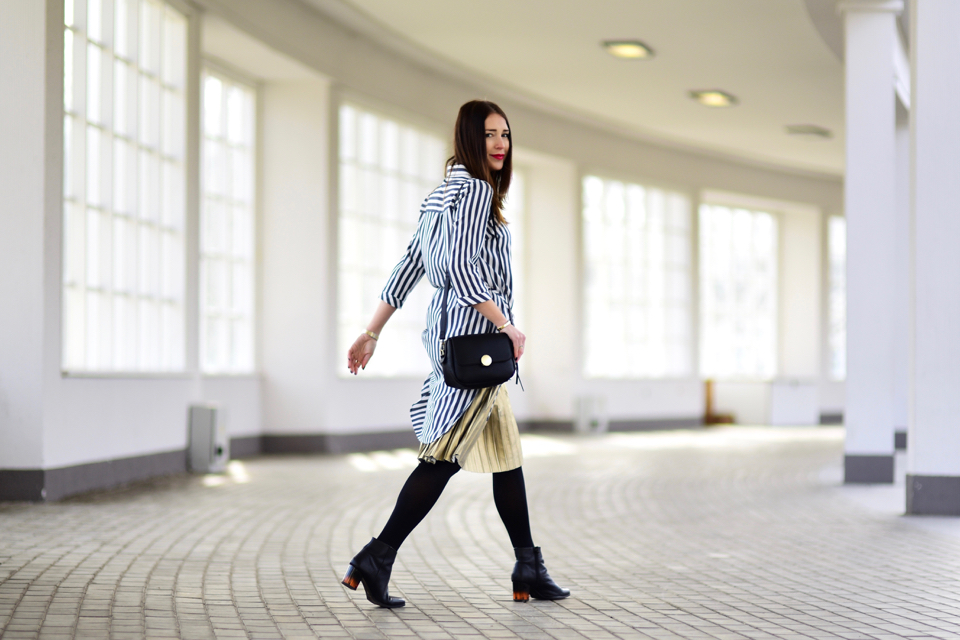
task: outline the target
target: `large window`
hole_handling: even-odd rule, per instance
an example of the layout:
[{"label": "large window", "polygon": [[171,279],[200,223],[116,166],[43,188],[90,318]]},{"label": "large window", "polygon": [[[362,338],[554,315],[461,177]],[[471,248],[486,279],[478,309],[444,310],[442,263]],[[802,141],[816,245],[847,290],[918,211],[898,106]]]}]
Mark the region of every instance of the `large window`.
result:
[{"label": "large window", "polygon": [[583,184],[584,202],[585,311],[585,375],[591,377],[626,378],[689,376],[692,370],[691,328],[691,217],[689,200],[682,194],[595,177],[586,177]]},{"label": "large window", "polygon": [[149,0],[66,0],[65,7],[64,58],[63,346],[62,367],[74,371],[174,371],[184,369],[184,191],[186,17],[161,2]]},{"label": "large window", "polygon": [[[369,321],[378,302],[380,293],[397,261],[401,258],[416,227],[421,202],[443,179],[444,145],[440,138],[430,133],[353,105],[345,104],[339,110],[339,132],[338,353],[344,354]],[[391,319],[377,348],[377,353],[366,373],[376,376],[423,376],[431,367],[421,342],[427,306],[434,289],[422,282],[409,296],[402,310]],[[338,367],[344,375],[346,367]]]},{"label": "large window", "polygon": [[212,69],[205,69],[203,81],[203,167],[202,180],[200,290],[200,350],[202,371],[210,373],[248,373],[254,370],[254,192],[255,94],[252,88]]},{"label": "large window", "polygon": [[776,218],[771,213],[703,204],[699,212],[700,234],[700,309],[701,320],[700,367],[702,376],[713,378],[769,379],[776,374],[777,346],[777,331],[778,227]]},{"label": "large window", "polygon": [[843,380],[846,376],[846,218],[838,216],[830,216],[828,224],[829,288],[829,328],[828,337],[830,358],[829,363],[829,374],[832,379]]}]

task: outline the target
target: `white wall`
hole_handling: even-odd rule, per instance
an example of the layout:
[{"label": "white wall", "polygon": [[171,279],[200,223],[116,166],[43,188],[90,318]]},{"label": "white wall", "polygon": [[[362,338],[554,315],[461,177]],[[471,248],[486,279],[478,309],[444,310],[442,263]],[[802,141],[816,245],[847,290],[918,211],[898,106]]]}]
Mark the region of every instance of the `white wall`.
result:
[{"label": "white wall", "polygon": [[897,338],[894,349],[894,366],[893,415],[895,430],[906,431],[909,421],[909,386],[911,333],[910,324],[910,308],[913,302],[911,291],[911,251],[912,237],[910,206],[910,142],[909,115],[898,101],[896,140],[896,241],[894,257],[896,264],[895,279],[892,285],[895,289],[894,322],[894,331]]},{"label": "white wall", "polygon": [[546,420],[569,419],[573,414],[577,380],[579,372],[576,354],[580,333],[577,328],[580,316],[578,288],[579,220],[580,214],[577,166],[571,160],[533,152],[518,145],[514,158],[515,163],[525,169],[527,194],[525,289],[524,307],[527,317],[518,319],[518,324],[529,338],[520,370],[527,393],[521,393],[510,386],[511,398],[519,417]]},{"label": "white wall", "polygon": [[0,4],[0,134],[0,194],[4,195],[0,215],[0,356],[0,468],[35,468],[43,465],[42,436],[42,368],[44,348],[44,225],[46,198],[44,145],[45,141],[46,18],[44,4],[37,2],[5,2]]},{"label": "white wall", "polygon": [[821,286],[820,269],[821,265],[822,223],[820,211],[800,208],[792,209],[781,209],[780,248],[779,351],[778,377],[812,380],[818,380],[821,369]]}]

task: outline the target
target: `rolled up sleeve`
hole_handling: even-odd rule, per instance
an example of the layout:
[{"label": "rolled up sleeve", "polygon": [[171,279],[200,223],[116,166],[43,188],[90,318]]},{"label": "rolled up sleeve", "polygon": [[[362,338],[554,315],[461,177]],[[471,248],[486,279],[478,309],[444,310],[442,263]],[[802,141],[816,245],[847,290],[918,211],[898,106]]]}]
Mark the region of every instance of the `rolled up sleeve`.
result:
[{"label": "rolled up sleeve", "polygon": [[484,281],[480,265],[481,253],[486,227],[489,222],[493,192],[491,187],[487,182],[480,180],[472,180],[464,188],[451,238],[451,261],[450,266],[451,282],[457,304],[461,306],[471,306],[492,299],[492,295]]},{"label": "rolled up sleeve", "polygon": [[394,268],[380,296],[380,300],[398,309],[402,307],[409,294],[419,282],[425,272],[420,237],[420,225],[414,234],[402,258]]}]

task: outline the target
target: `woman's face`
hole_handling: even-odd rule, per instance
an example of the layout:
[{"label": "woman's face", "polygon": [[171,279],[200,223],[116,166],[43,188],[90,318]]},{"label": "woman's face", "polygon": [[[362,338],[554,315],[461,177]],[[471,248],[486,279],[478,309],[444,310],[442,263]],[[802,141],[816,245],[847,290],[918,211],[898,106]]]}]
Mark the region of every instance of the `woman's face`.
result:
[{"label": "woman's face", "polygon": [[485,126],[486,148],[488,163],[492,171],[500,171],[503,167],[505,157],[510,147],[510,134],[506,120],[500,115],[496,113],[492,113],[485,119]]}]

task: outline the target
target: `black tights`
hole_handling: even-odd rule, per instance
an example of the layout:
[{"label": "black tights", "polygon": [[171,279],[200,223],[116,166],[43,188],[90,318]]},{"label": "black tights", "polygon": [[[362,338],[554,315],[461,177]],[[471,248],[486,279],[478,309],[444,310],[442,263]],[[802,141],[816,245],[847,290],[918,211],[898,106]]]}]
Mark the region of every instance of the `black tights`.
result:
[{"label": "black tights", "polygon": [[[398,550],[406,538],[434,506],[450,478],[461,469],[456,463],[439,461],[434,464],[422,462],[414,469],[401,490],[395,507],[378,540]],[[493,491],[495,504],[514,547],[533,547],[522,468],[493,474]]]}]

